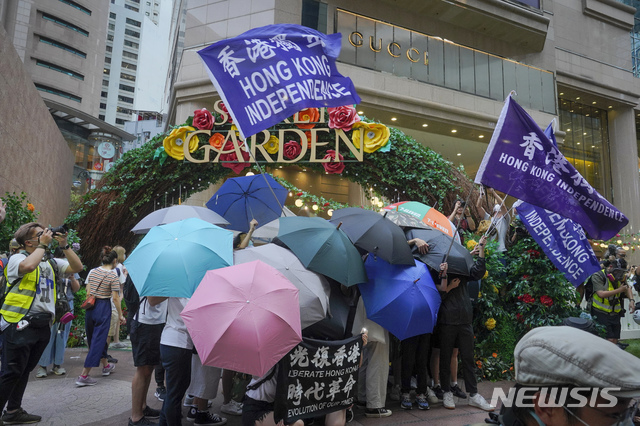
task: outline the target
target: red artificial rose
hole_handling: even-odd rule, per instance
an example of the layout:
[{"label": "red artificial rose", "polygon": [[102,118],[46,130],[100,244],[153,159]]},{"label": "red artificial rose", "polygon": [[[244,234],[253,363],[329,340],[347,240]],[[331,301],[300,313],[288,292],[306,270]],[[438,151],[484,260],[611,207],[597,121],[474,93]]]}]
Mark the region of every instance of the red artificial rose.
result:
[{"label": "red artificial rose", "polygon": [[292,160],[298,157],[302,150],[301,145],[296,141],[292,140],[284,144],[283,148],[284,152],[283,152],[285,157],[291,160]]},{"label": "red artificial rose", "polygon": [[240,162],[237,156],[234,148],[233,141],[229,140],[224,147],[224,151],[232,151],[224,154],[221,154],[219,160],[220,164],[224,167],[229,168],[238,174],[245,168],[250,166],[250,163],[248,161],[250,157],[248,152],[241,150],[240,151],[243,158],[244,162]]},{"label": "red artificial rose", "polygon": [[516,317],[517,321],[522,322],[524,322],[524,318],[522,314],[518,313],[517,312]]},{"label": "red artificial rose", "polygon": [[211,113],[205,108],[194,111],[193,123],[193,127],[202,130],[211,130],[213,127],[214,119]]},{"label": "red artificial rose", "polygon": [[544,295],[540,297],[540,302],[544,305],[548,307],[552,306],[553,304],[553,299],[550,297],[546,295]]},{"label": "red artificial rose", "polygon": [[233,122],[233,120],[227,109],[226,105],[221,101],[219,105],[220,109],[226,113],[228,118],[226,122],[232,124]]},{"label": "red artificial rose", "polygon": [[344,170],[345,166],[343,162],[343,156],[338,153],[339,162],[334,160],[336,154],[335,150],[327,150],[325,155],[322,159],[330,159],[330,162],[326,162],[322,164],[326,172],[330,174],[340,174]]},{"label": "red artificial rose", "polygon": [[352,105],[347,105],[334,108],[328,108],[329,116],[329,122],[328,124],[330,128],[339,129],[346,131],[351,131],[353,124],[360,121],[360,118],[355,109]]},{"label": "red artificial rose", "polygon": [[528,304],[534,303],[535,302],[535,298],[529,294],[526,293],[523,295],[518,296],[518,300]]}]

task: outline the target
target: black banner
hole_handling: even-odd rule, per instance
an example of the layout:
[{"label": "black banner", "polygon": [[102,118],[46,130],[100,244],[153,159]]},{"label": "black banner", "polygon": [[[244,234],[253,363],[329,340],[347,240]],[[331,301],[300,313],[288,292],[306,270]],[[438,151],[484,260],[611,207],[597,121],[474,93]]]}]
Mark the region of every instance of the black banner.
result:
[{"label": "black banner", "polygon": [[274,412],[275,419],[283,419],[286,424],[294,422],[299,419],[316,417],[347,408],[354,403],[357,392],[357,382],[362,346],[362,336],[358,335],[348,339],[339,341],[326,341],[303,338],[302,342],[292,349],[279,363],[276,398]]}]

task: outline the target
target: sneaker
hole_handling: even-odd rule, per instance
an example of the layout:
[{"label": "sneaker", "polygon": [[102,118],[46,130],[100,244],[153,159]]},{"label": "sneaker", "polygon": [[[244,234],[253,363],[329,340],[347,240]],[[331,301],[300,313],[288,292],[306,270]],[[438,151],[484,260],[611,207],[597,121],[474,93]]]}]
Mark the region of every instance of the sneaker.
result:
[{"label": "sneaker", "polygon": [[48,374],[46,368],[41,366],[39,366],[37,372],[35,376],[37,378],[46,378]]},{"label": "sneaker", "polygon": [[416,389],[417,387],[417,378],[414,376],[412,376],[411,379],[411,384],[410,382],[411,389]]},{"label": "sneaker", "polygon": [[126,346],[126,344],[122,342],[116,342],[111,345],[112,348],[119,348],[117,349],[125,348]]},{"label": "sneaker", "polygon": [[476,393],[476,394],[470,397],[469,400],[468,405],[471,406],[479,408],[485,411],[491,412],[495,410],[495,407],[490,404],[486,401],[484,397],[478,393]]},{"label": "sneaker", "polygon": [[155,392],[154,395],[159,401],[164,401],[166,394],[166,388],[163,386],[159,386],[161,387],[157,387]]},{"label": "sneaker", "polygon": [[393,386],[390,392],[389,391],[389,396],[390,400],[395,401],[400,401],[401,391],[400,393],[401,390],[399,386]]},{"label": "sneaker", "polygon": [[79,376],[76,380],[76,385],[80,387],[87,386],[92,386],[98,383],[97,382],[97,381],[89,376],[85,377]]},{"label": "sneaker", "polygon": [[115,369],[115,364],[108,363],[107,366],[102,368],[102,374],[103,376],[107,376],[111,374]]},{"label": "sneaker", "polygon": [[346,411],[346,423],[349,423],[353,421],[355,416],[352,408],[347,408]]},{"label": "sneaker", "polygon": [[235,401],[235,400],[231,399],[227,404],[223,404],[220,409],[221,412],[226,414],[239,416],[242,415],[242,404]]},{"label": "sneaker", "polygon": [[219,416],[219,415],[211,413],[207,411],[198,411],[196,414],[194,424],[196,425],[219,426],[227,424],[227,419]]},{"label": "sneaker", "polygon": [[191,406],[187,414],[186,419],[187,421],[194,422],[198,411],[196,407],[192,406]]},{"label": "sneaker", "polygon": [[56,375],[64,375],[66,374],[66,370],[65,368],[60,366],[54,365],[52,372]]},{"label": "sneaker", "polygon": [[403,409],[407,410],[411,410],[412,408],[412,404],[409,393],[403,393],[401,399],[400,407]]},{"label": "sneaker", "polygon": [[194,401],[194,397],[190,395],[186,395],[184,399],[183,406],[188,407],[194,406],[193,405]]},{"label": "sneaker", "polygon": [[3,423],[8,425],[13,424],[23,424],[36,423],[41,421],[41,416],[29,414],[23,409],[19,408],[18,410],[12,413],[8,413],[5,409],[1,418]]},{"label": "sneaker", "polygon": [[464,392],[462,390],[458,385],[457,383],[451,386],[451,391],[453,394],[455,396],[462,399],[466,399],[467,398],[467,394]]},{"label": "sneaker", "polygon": [[437,404],[439,401],[439,399],[435,393],[431,388],[427,388],[427,399],[430,404]]},{"label": "sneaker", "polygon": [[443,406],[448,409],[455,409],[455,404],[453,398],[453,393],[451,392],[445,392],[443,396]]},{"label": "sneaker", "polygon": [[444,394],[444,392],[440,385],[439,384],[433,387],[433,391],[435,395],[439,400],[443,400]]},{"label": "sneaker", "polygon": [[418,394],[416,397],[416,401],[415,401],[417,405],[420,410],[429,410],[430,408],[427,398],[424,394]]},{"label": "sneaker", "polygon": [[135,422],[134,423],[130,417],[129,420],[128,424],[129,426],[148,425],[157,425],[158,423],[150,421],[150,420],[143,416],[139,421]]},{"label": "sneaker", "polygon": [[154,409],[148,406],[147,405],[143,411],[143,416],[149,419],[159,419],[160,415],[160,410]]},{"label": "sneaker", "polygon": [[388,417],[392,415],[392,411],[382,407],[383,408],[366,409],[365,414],[366,417],[371,418],[377,418]]},{"label": "sneaker", "polygon": [[114,364],[118,363],[118,359],[114,358],[110,355],[108,353],[107,358],[108,363],[113,364]]}]

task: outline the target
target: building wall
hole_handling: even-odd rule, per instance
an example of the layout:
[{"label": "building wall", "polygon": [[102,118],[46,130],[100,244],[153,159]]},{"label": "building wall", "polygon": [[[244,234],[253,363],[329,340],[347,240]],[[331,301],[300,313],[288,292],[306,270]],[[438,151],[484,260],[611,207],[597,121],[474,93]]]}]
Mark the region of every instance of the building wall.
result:
[{"label": "building wall", "polygon": [[0,158],[0,194],[24,191],[37,210],[41,212],[39,219],[44,224],[57,226],[62,224],[68,213],[70,189],[72,181],[73,159],[71,152],[32,81],[9,37],[0,24],[0,100],[0,136],[2,151]]}]

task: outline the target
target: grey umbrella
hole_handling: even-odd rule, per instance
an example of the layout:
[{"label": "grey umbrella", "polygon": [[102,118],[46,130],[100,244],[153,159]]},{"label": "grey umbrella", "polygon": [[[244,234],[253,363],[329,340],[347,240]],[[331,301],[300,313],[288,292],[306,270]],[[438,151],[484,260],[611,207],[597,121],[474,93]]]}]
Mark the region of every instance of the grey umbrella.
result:
[{"label": "grey umbrella", "polygon": [[[276,219],[265,224],[261,226],[255,230],[252,236],[252,240],[262,243],[269,243],[277,236],[279,229],[279,218]],[[281,217],[291,217],[296,216],[290,209],[284,207]]]},{"label": "grey umbrella", "polygon": [[403,228],[426,229],[432,229],[430,226],[415,217],[410,215],[406,213],[393,210],[384,210],[379,213],[392,222],[399,226]]},{"label": "grey umbrella", "polygon": [[225,226],[229,224],[223,217],[207,208],[187,205],[176,205],[155,211],[145,217],[137,223],[131,231],[137,234],[145,234],[155,226],[162,225],[190,218],[198,218],[215,225],[221,226]]},{"label": "grey umbrella", "polygon": [[326,278],[307,269],[303,265],[291,251],[274,244],[268,244],[260,246],[234,251],[234,265],[259,260],[275,268],[287,278],[299,291],[300,314],[303,329],[325,318],[329,309],[330,286]]}]

